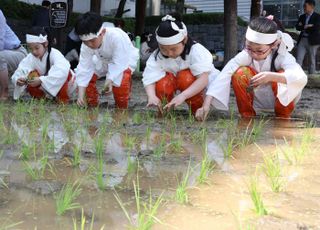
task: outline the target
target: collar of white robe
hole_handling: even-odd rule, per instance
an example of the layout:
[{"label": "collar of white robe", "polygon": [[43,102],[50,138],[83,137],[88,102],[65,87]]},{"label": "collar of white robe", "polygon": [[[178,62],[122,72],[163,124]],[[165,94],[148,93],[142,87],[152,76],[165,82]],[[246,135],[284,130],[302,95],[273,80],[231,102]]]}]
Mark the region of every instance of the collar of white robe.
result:
[{"label": "collar of white robe", "polygon": [[79,35],[79,38],[83,41],[88,41],[98,37],[102,31],[103,29],[103,27],[101,27],[99,31],[96,33],[91,33],[87,34]]},{"label": "collar of white robe", "polygon": [[40,34],[39,36],[28,34],[26,34],[26,42],[29,43],[43,43],[48,41],[47,39],[47,35],[44,36]]},{"label": "collar of white robe", "polygon": [[174,21],[176,20],[176,19],[169,15],[167,15],[161,19],[163,20],[161,21],[171,21],[171,25],[172,29],[178,32],[177,34],[169,37],[162,37],[158,35],[158,30],[159,26],[156,30],[156,39],[159,44],[164,45],[172,45],[180,43],[187,35],[187,29],[184,23],[182,22],[181,21],[183,28],[181,29],[179,28]]}]

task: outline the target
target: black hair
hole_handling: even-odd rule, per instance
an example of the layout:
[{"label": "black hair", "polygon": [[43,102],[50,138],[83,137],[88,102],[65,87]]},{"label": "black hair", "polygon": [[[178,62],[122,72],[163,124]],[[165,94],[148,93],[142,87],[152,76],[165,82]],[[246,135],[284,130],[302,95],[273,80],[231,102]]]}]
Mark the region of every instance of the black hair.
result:
[{"label": "black hair", "polygon": [[[171,22],[175,23],[178,27],[179,29],[183,29],[183,23],[182,25],[181,15],[175,12],[174,13],[170,13],[170,14],[174,19],[175,17],[175,21],[168,20],[162,21],[160,23],[156,32],[157,35],[163,37],[170,37],[175,35],[179,33],[179,32],[173,29],[171,25]],[[185,60],[187,55],[190,53],[191,47],[196,43],[189,35],[183,51],[181,55],[180,55],[183,60]],[[158,49],[155,57],[156,59],[160,52],[160,50]],[[162,54],[163,57],[168,58],[168,57]]]},{"label": "black hair", "polygon": [[100,29],[102,25],[103,21],[101,16],[95,13],[91,12],[88,12],[84,14],[79,16],[76,23],[75,28],[75,32],[79,35],[84,35],[92,33],[97,33]]},{"label": "black hair", "polygon": [[47,74],[50,69],[51,65],[50,62],[51,44],[52,39],[51,38],[50,29],[45,27],[33,27],[32,30],[27,34],[38,36],[42,35],[43,36],[47,36],[48,43],[47,50],[48,54],[46,62],[46,68],[45,75]]},{"label": "black hair", "polygon": [[[249,24],[249,27],[253,30],[262,33],[268,34],[272,34],[277,33],[278,29],[278,27],[277,23],[272,20],[265,17],[259,17],[252,19]],[[277,71],[275,67],[275,61],[278,56],[278,50],[276,50],[273,55],[272,57],[271,64],[271,70],[272,72],[276,72]]]},{"label": "black hair", "polygon": [[305,0],[304,4],[308,4],[314,6],[316,5],[316,2],[313,0]]},{"label": "black hair", "polygon": [[272,20],[264,17],[258,17],[253,19],[252,19],[249,24],[249,27],[253,30],[262,33],[268,34],[272,34],[277,33],[278,27],[276,23]]},{"label": "black hair", "polygon": [[47,0],[43,0],[41,5],[44,7],[50,7],[51,3],[51,2]]},{"label": "black hair", "polygon": [[171,13],[170,15],[177,20],[173,21],[169,20],[163,21],[161,21],[157,29],[156,34],[160,36],[161,37],[170,37],[175,35],[179,33],[179,32],[173,29],[171,25],[171,22],[175,23],[178,27],[179,29],[183,29],[183,26],[180,15],[176,13]]}]

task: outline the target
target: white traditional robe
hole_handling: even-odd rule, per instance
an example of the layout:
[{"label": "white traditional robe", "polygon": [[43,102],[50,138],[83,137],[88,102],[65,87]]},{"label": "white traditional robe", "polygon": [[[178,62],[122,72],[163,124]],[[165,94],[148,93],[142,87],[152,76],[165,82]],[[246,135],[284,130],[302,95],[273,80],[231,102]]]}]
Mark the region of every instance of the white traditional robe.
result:
[{"label": "white traditional robe", "polygon": [[215,69],[213,63],[213,59],[212,55],[205,47],[198,43],[196,43],[191,47],[189,55],[188,53],[184,61],[180,56],[174,59],[172,58],[167,58],[163,57],[161,53],[157,50],[152,53],[147,62],[146,67],[143,73],[143,79],[142,79],[144,86],[152,84],[158,81],[166,75],[166,72],[169,72],[175,75],[181,70],[190,69],[191,73],[196,77],[205,72],[209,72],[209,82],[217,75],[219,74],[219,70]]},{"label": "white traditional robe", "polygon": [[50,68],[46,76],[45,74],[46,70],[48,52],[45,53],[41,60],[30,53],[21,61],[17,69],[13,75],[11,79],[14,86],[14,100],[18,99],[26,89],[26,86],[19,86],[16,84],[18,79],[21,78],[27,79],[28,74],[33,70],[37,70],[40,75],[41,85],[44,90],[52,96],[55,97],[58,93],[66,81],[69,74],[70,68],[70,64],[61,53],[61,52],[54,48],[52,48],[50,54]]},{"label": "white traditional robe", "polygon": [[[213,98],[212,104],[216,109],[227,110],[230,96],[230,85],[232,76],[237,69],[241,66],[251,66],[258,72],[271,71],[272,53],[264,60],[259,61],[253,60],[247,51],[243,50],[227,63],[221,72],[210,84],[206,94],[212,96]],[[278,90],[277,97],[282,105],[286,106],[293,101],[297,103],[301,96],[302,91],[307,82],[307,76],[299,64],[297,64],[295,59],[288,51],[284,54],[278,54],[278,56],[275,60],[275,68],[278,70],[284,70],[284,72],[287,84],[278,83]],[[254,108],[260,110],[273,110],[274,106],[275,98],[270,84],[267,84],[254,88]]]},{"label": "white traditional robe", "polygon": [[80,54],[79,63],[76,69],[77,82],[78,86],[87,87],[94,73],[101,77],[106,76],[106,79],[110,79],[115,86],[119,87],[121,84],[123,76],[123,72],[130,67],[130,71],[134,71],[137,65],[139,58],[139,50],[133,46],[127,34],[119,28],[111,28],[107,27],[101,46],[97,49],[92,49],[83,43],[81,47]]}]

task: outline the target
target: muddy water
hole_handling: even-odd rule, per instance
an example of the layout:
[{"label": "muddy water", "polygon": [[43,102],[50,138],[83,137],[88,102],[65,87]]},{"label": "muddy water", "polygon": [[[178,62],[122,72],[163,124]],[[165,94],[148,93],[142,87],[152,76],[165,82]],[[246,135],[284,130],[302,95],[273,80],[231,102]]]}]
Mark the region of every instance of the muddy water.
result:
[{"label": "muddy water", "polygon": [[[291,226],[320,226],[320,184],[317,167],[318,155],[314,153],[309,155],[300,165],[289,166],[282,158],[284,174],[287,183],[283,192],[276,194],[271,191],[265,178],[260,176],[261,189],[266,205],[272,214],[260,219],[253,212],[247,186],[248,179],[263,160],[261,151],[254,143],[244,148],[236,148],[231,159],[225,159],[222,149],[231,134],[228,130],[230,126],[241,134],[245,133],[249,122],[226,119],[220,119],[201,124],[193,122],[186,113],[180,113],[164,118],[157,118],[156,112],[138,111],[125,112],[102,110],[81,110],[73,106],[57,107],[39,102],[33,102],[28,104],[22,103],[0,107],[1,129],[1,142],[0,177],[3,182],[0,187],[0,229],[13,224],[18,224],[12,229],[73,229],[73,219],[80,219],[81,209],[67,211],[62,217],[56,214],[55,198],[66,182],[80,181],[82,191],[76,201],[83,209],[88,223],[94,215],[94,229],[99,229],[104,225],[106,229],[126,229],[128,222],[114,195],[116,191],[132,216],[136,214],[133,185],[139,177],[139,185],[143,199],[147,199],[151,191],[153,197],[164,194],[165,204],[159,210],[158,217],[164,223],[155,225],[153,229],[235,229],[241,224],[245,230],[248,225],[263,229],[278,229],[277,226],[290,226],[282,229],[295,229]],[[285,121],[269,120],[262,130],[261,135],[256,141],[266,154],[275,150],[275,140],[280,144],[284,144],[283,137],[289,142],[302,134],[305,123],[301,121]],[[196,181],[203,152],[203,146],[197,138],[203,126],[209,130],[206,144],[209,157],[216,165],[207,185],[197,185]],[[31,154],[27,162],[34,167],[39,167],[39,159],[44,153],[48,155],[50,166],[45,171],[43,178],[34,180],[26,172],[21,154],[22,148],[26,146],[35,146],[36,151]],[[173,199],[178,182],[182,180],[189,167],[193,169],[189,181],[190,204],[186,205],[178,205]],[[97,165],[96,149],[99,138],[103,144],[103,175],[102,179],[105,189],[101,190],[97,183]],[[79,166],[71,166],[75,147],[81,147],[81,158]],[[319,137],[319,132],[315,132],[315,136]]]}]

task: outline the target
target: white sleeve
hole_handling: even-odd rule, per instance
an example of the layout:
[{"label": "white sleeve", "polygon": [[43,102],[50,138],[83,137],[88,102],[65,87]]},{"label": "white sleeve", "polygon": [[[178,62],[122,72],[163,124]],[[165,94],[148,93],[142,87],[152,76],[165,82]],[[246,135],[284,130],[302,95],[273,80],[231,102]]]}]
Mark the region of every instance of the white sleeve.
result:
[{"label": "white sleeve", "polygon": [[130,53],[129,49],[131,49],[132,44],[128,42],[125,38],[126,37],[121,37],[121,33],[120,35],[116,35],[113,39],[113,44],[112,59],[108,64],[108,69],[107,73],[106,78],[112,80],[113,84],[119,87],[121,84],[122,79],[124,71],[129,68],[130,64]]},{"label": "white sleeve", "polygon": [[75,71],[76,77],[76,82],[78,86],[83,87],[87,87],[94,73],[95,69],[94,64],[92,60],[92,58],[94,54],[93,50],[92,50],[87,46],[83,43],[82,43],[80,52],[79,63]]},{"label": "white sleeve", "polygon": [[45,76],[40,76],[41,84],[42,87],[51,95],[55,97],[58,93],[63,85],[66,81],[70,70],[70,64],[65,58],[58,50],[52,49],[50,53],[50,63],[51,65],[47,75]]},{"label": "white sleeve", "polygon": [[33,58],[32,54],[28,54],[19,64],[18,67],[14,73],[11,78],[11,80],[14,86],[14,90],[13,95],[14,100],[17,100],[25,90],[26,88],[26,86],[19,86],[16,84],[18,79],[22,78],[26,79],[30,71],[34,70],[33,62]]},{"label": "white sleeve", "polygon": [[279,66],[278,70],[279,69],[283,69],[287,83],[287,84],[278,83],[278,91],[277,96],[279,100],[282,105],[286,106],[294,100],[300,96],[303,89],[307,83],[307,76],[301,67],[296,61],[294,57],[289,53],[287,53],[287,55],[279,57],[275,62],[275,65]]},{"label": "white sleeve", "polygon": [[232,59],[231,59],[223,69],[219,75],[217,75],[213,81],[211,81],[206,94],[213,97],[212,105],[217,109],[223,110],[227,110],[230,96],[230,85],[232,76],[237,69],[241,66],[248,66],[251,64],[252,60],[251,56],[245,51],[243,51],[238,54]]},{"label": "white sleeve", "polygon": [[157,50],[153,52],[148,59],[145,69],[143,73],[143,77],[142,79],[144,86],[146,86],[154,83],[158,81],[166,75],[166,71],[162,68],[159,58],[160,57],[155,58],[158,52],[158,50]]},{"label": "white sleeve", "polygon": [[190,69],[191,73],[195,76],[197,76],[205,72],[211,72],[213,69],[213,58],[210,52],[204,47],[200,44],[196,44],[192,46],[189,56],[190,54]]}]

